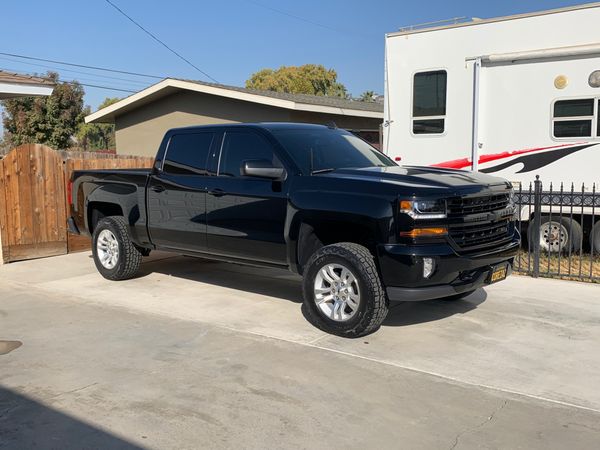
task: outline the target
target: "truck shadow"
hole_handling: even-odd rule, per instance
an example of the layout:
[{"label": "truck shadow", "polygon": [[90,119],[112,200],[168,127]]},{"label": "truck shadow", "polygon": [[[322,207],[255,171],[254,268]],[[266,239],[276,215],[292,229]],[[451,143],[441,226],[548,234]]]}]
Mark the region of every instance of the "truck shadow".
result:
[{"label": "truck shadow", "polygon": [[478,289],[477,291],[461,300],[449,301],[441,299],[417,302],[404,302],[392,304],[387,317],[382,326],[405,326],[441,320],[457,314],[464,314],[475,309],[487,299],[487,293],[482,289]]},{"label": "truck shadow", "polygon": [[131,450],[143,448],[61,412],[14,391],[0,386],[0,447],[4,448],[25,449],[37,448],[42,449],[124,449]]},{"label": "truck shadow", "polygon": [[278,298],[297,303],[302,303],[302,293],[301,278],[287,271],[279,269],[258,268],[197,258],[177,256],[168,256],[161,259],[149,260],[144,262],[137,277],[147,276],[152,273],[160,273],[171,276],[230,289]]},{"label": "truck shadow", "polygon": [[[302,291],[302,278],[282,269],[266,269],[189,257],[167,255],[160,258],[150,258],[143,263],[138,277],[144,277],[154,273],[159,273],[179,278],[220,287],[286,300],[299,304],[303,302]],[[406,326],[440,320],[459,314],[464,314],[476,308],[487,299],[487,294],[482,288],[464,299],[455,301],[435,300],[416,302],[401,302],[392,304],[388,316],[382,326]],[[307,317],[303,306],[302,314]]]}]

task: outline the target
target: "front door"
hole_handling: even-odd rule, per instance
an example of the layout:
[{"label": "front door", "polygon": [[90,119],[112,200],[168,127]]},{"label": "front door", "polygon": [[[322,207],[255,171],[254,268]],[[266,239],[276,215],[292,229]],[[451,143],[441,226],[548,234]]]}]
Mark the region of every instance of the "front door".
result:
[{"label": "front door", "polygon": [[272,145],[263,135],[251,130],[234,130],[225,132],[217,165],[217,176],[210,179],[207,200],[207,236],[209,252],[249,260],[279,264],[286,264],[286,246],[284,235],[287,201],[285,181],[245,176],[241,173],[244,160],[271,160],[275,166],[283,167]]},{"label": "front door", "polygon": [[206,201],[207,181],[210,177],[207,168],[211,148],[216,145],[217,137],[214,132],[183,132],[172,136],[167,147],[162,167],[151,177],[148,186],[148,227],[152,243],[158,247],[196,251],[206,251]]}]

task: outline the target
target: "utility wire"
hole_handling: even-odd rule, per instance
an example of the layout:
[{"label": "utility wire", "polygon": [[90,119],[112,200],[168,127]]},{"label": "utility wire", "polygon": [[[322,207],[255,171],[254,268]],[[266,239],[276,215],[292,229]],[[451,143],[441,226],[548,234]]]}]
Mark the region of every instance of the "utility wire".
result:
[{"label": "utility wire", "polygon": [[353,34],[360,37],[365,38],[374,38],[374,35],[365,35],[361,34],[334,28],[329,26],[298,15],[266,5],[252,0],[247,0],[248,2],[258,6],[288,17],[311,24],[337,33],[348,34]]},{"label": "utility wire", "polygon": [[192,67],[205,76],[216,83],[218,83],[218,81],[195,65],[179,53],[170,47],[148,30],[136,21],[122,10],[116,5],[109,0],[104,0],[125,17],[148,35],[154,40]]},{"label": "utility wire", "polygon": [[81,83],[75,80],[62,80],[68,83],[77,83],[83,86],[88,87],[101,89],[115,91],[130,93],[135,93],[139,91],[137,91],[126,89],[116,88],[98,85]]},{"label": "utility wire", "polygon": [[39,58],[30,56],[15,54],[10,53],[0,52],[0,55],[9,56],[28,60],[32,60],[46,62],[63,65],[90,69],[123,74],[151,78],[160,79],[169,78],[166,76],[152,75],[139,73],[107,68],[66,62],[48,59]]},{"label": "utility wire", "polygon": [[[59,84],[60,82],[72,84],[76,83],[82,86],[95,88],[123,92],[134,93],[138,91],[132,90],[112,87],[93,84],[82,83],[76,80],[67,80],[58,78]],[[19,73],[13,70],[15,69],[0,68],[0,70],[15,73]]]},{"label": "utility wire", "polygon": [[100,78],[100,80],[94,80],[104,82],[108,79],[122,81],[129,83],[140,84],[147,86],[147,82],[143,81],[136,80],[97,74],[97,73],[81,71],[70,69],[61,68],[54,66],[42,64],[26,62],[27,61],[20,61],[16,59],[12,59],[4,57],[0,57],[0,60],[8,61],[13,63],[22,64],[43,68],[47,70],[55,70],[61,72],[66,72],[87,75],[89,75]]}]

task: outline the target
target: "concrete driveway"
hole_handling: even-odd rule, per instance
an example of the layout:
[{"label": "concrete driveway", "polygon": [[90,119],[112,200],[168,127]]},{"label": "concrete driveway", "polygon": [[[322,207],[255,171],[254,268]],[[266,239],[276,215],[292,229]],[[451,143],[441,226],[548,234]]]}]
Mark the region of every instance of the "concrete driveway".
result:
[{"label": "concrete driveway", "polygon": [[97,274],[89,254],[85,253],[0,266],[0,448],[450,448],[598,449],[600,436],[600,285],[515,277],[480,291],[461,302],[436,301],[395,305],[382,329],[367,338],[349,340],[327,335],[309,325],[301,313],[300,279],[282,271],[251,268],[156,253],[145,260],[141,277],[125,282],[108,282]]}]

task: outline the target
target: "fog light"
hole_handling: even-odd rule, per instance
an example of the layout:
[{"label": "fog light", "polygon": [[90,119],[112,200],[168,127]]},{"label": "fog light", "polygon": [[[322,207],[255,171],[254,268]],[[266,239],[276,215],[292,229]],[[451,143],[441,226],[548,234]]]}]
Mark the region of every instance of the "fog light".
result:
[{"label": "fog light", "polygon": [[432,258],[423,258],[423,276],[424,278],[428,278],[432,275],[435,270],[435,260]]}]

